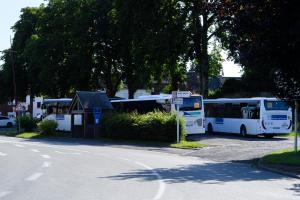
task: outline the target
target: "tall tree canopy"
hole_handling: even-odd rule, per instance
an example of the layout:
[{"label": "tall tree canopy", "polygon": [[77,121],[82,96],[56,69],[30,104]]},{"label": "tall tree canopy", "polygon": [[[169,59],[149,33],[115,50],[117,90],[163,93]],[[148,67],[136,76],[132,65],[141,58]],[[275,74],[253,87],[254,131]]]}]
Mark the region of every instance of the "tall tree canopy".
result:
[{"label": "tall tree canopy", "polygon": [[12,52],[16,67],[18,96],[22,98],[25,94],[38,95],[46,95],[56,97],[70,96],[77,90],[90,90],[105,89],[110,96],[114,96],[121,82],[127,85],[129,92],[129,97],[132,98],[135,91],[139,88],[149,87],[154,83],[161,87],[163,80],[170,83],[170,90],[176,90],[184,85],[187,63],[192,62],[195,69],[199,74],[201,82],[199,91],[206,97],[208,92],[208,77],[220,73],[222,60],[218,48],[213,48],[210,54],[209,49],[210,44],[214,42],[213,38],[220,33],[216,16],[218,9],[219,1],[171,0],[144,1],[132,0],[49,0],[47,4],[36,8],[24,8],[19,20],[13,27],[15,34],[11,48],[2,56],[5,63],[0,70],[1,82],[9,86],[0,98],[7,98],[11,96],[12,86],[11,64]]},{"label": "tall tree canopy", "polygon": [[258,89],[265,91],[271,91],[284,98],[293,98],[300,95],[300,72],[298,55],[300,51],[300,15],[297,2],[296,0],[251,1],[245,0],[239,1],[223,0],[224,8],[219,14],[220,20],[223,26],[227,31],[225,37],[224,43],[231,51],[231,55],[237,62],[241,63],[244,69],[249,88]]}]

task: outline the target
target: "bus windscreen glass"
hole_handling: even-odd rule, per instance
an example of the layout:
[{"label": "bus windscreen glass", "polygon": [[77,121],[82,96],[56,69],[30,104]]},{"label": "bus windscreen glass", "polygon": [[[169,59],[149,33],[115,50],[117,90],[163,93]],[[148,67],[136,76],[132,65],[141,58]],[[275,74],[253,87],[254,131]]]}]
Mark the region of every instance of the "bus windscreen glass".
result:
[{"label": "bus windscreen glass", "polygon": [[201,96],[194,96],[196,97],[183,98],[183,103],[184,104],[180,105],[179,109],[180,111],[184,111],[201,110],[202,108],[202,100]]},{"label": "bus windscreen glass", "polygon": [[264,101],[265,109],[268,110],[288,110],[289,108],[289,107],[285,102],[281,101],[272,101],[266,100]]}]

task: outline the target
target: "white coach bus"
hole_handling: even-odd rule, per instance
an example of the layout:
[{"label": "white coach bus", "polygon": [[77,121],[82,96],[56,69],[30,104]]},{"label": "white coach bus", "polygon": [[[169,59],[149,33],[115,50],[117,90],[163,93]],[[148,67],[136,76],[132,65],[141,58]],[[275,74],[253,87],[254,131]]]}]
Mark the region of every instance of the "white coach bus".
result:
[{"label": "white coach bus", "polygon": [[[176,112],[175,105],[171,103],[172,95],[166,94],[162,94],[160,95],[149,95],[141,96],[135,99],[129,99],[111,100],[112,105],[116,111],[129,112],[136,111],[140,113],[145,113],[150,112],[155,110],[159,110],[169,112]],[[204,109],[203,100],[202,96],[198,95],[192,95],[191,97],[183,98],[183,105],[180,105],[179,110],[184,119],[186,128],[187,134],[205,134],[204,119]]]},{"label": "white coach bus", "polygon": [[71,115],[69,112],[69,107],[72,101],[72,99],[68,98],[62,98],[60,99],[44,99],[42,105],[43,116],[43,120],[53,120],[57,122],[58,124],[57,130],[62,131],[71,131]]},{"label": "white coach bus", "polygon": [[258,135],[262,134],[266,137],[272,138],[274,135],[287,134],[292,131],[292,110],[285,102],[274,98],[267,98],[259,97],[257,98],[222,99],[210,99],[204,100],[205,110],[205,117],[206,131],[209,133],[217,132],[224,133],[233,133],[240,134],[244,136],[249,135]]}]

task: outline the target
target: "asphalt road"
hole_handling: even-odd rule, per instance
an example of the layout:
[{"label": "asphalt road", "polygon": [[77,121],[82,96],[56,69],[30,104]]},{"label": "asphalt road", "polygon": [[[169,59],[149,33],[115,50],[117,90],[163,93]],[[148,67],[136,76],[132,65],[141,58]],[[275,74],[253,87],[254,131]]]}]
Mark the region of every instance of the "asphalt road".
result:
[{"label": "asphalt road", "polygon": [[299,180],[260,170],[243,163],[221,162],[210,161],[205,159],[153,151],[138,149],[130,149],[125,147],[94,142],[75,140],[68,141],[62,140],[25,140],[16,138],[0,137],[0,199],[17,200],[57,200],[64,199],[79,200],[109,199],[134,200],[156,200],[160,199],[171,200],[194,200],[203,199],[212,200],[216,199],[241,200],[247,199],[264,200],[268,199],[277,200],[295,200],[300,198],[300,184]]}]

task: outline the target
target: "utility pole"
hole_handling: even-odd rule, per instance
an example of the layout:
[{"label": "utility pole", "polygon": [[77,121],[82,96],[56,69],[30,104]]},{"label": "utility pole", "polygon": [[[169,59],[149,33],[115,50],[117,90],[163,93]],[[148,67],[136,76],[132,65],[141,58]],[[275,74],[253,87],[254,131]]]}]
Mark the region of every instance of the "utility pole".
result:
[{"label": "utility pole", "polygon": [[16,114],[17,122],[18,120],[17,132],[20,133],[20,120],[18,115],[19,115],[17,111],[18,99],[17,101],[16,82],[15,68],[14,59],[14,53],[17,51],[13,51],[12,46],[12,40],[10,36],[10,44],[11,48],[10,51],[12,67],[13,81],[13,92],[15,104],[14,105],[14,109]]},{"label": "utility pole", "polygon": [[295,134],[294,143],[294,151],[297,152],[298,150],[298,137],[297,132],[298,132],[297,130],[298,126],[297,128],[298,124],[297,125],[298,121],[297,123],[298,117],[298,104],[297,100],[295,100],[295,104],[294,117],[294,121],[295,119],[294,124],[294,130]]}]

